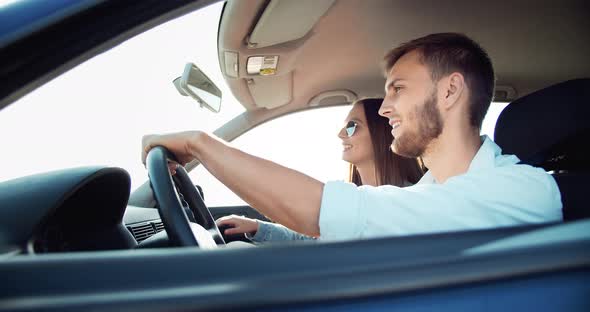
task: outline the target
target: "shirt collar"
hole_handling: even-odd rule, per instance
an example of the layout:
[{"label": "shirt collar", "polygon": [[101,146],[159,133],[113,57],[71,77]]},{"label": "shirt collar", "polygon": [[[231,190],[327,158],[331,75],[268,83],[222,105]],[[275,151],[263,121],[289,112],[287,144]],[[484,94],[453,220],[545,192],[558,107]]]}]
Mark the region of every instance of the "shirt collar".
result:
[{"label": "shirt collar", "polygon": [[[496,158],[501,155],[501,148],[486,135],[482,135],[480,138],[482,142],[483,142],[478,151],[472,160],[467,172],[476,170],[487,169],[495,167]],[[417,184],[435,184],[437,183],[429,170],[418,182]],[[515,163],[519,161],[516,159]]]},{"label": "shirt collar", "polygon": [[482,144],[476,154],[472,160],[467,172],[474,170],[487,169],[491,168],[495,166],[495,158],[501,154],[501,148],[496,144],[486,135],[480,136]]},{"label": "shirt collar", "polygon": [[432,176],[430,171],[427,171],[423,176],[416,184],[436,184],[436,182],[433,176]]}]

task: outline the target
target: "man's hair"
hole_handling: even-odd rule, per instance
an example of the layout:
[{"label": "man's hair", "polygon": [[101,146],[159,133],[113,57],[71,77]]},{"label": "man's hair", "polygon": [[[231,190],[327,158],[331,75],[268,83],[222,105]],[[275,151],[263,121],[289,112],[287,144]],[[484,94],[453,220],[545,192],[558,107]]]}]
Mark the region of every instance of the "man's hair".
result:
[{"label": "man's hair", "polygon": [[495,81],[492,63],[488,55],[480,45],[465,35],[457,33],[438,33],[419,38],[405,43],[387,53],[384,58],[385,72],[386,77],[396,62],[404,55],[413,51],[418,51],[421,62],[430,70],[432,81],[437,82],[442,78],[454,72],[458,72],[463,75],[469,90],[469,120],[471,125],[480,129],[485,115],[493,98]]}]

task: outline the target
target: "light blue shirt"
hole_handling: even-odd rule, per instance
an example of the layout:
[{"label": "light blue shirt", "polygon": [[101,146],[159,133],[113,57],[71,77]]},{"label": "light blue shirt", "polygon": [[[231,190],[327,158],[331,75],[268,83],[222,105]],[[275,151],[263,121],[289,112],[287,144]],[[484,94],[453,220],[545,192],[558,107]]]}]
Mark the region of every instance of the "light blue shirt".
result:
[{"label": "light blue shirt", "polygon": [[500,147],[486,136],[482,136],[483,143],[473,159],[466,173],[447,179],[445,183],[438,184],[429,172],[414,186],[402,188],[388,185],[379,187],[365,186],[358,187],[353,184],[340,181],[332,181],[325,184],[321,203],[319,223],[321,240],[337,240],[406,235],[438,232],[466,230],[558,221],[562,220],[562,206],[560,193],[554,178],[542,169],[518,163],[519,159],[513,155],[502,155]]}]

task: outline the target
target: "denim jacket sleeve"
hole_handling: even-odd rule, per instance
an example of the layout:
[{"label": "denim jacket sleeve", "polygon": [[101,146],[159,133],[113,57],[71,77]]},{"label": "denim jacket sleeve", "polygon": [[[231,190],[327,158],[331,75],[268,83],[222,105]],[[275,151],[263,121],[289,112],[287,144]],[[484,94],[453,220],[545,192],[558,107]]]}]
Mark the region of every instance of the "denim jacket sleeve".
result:
[{"label": "denim jacket sleeve", "polygon": [[315,238],[298,233],[287,228],[279,224],[257,220],[259,226],[258,230],[255,235],[246,234],[247,237],[256,243],[271,242],[285,241],[306,240],[315,240]]}]

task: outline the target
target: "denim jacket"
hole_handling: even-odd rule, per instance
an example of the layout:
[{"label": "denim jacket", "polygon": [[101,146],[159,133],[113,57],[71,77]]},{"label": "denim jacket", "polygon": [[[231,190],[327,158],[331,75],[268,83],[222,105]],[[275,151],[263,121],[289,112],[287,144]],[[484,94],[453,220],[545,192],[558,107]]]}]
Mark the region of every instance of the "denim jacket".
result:
[{"label": "denim jacket", "polygon": [[255,243],[275,242],[294,241],[307,241],[316,240],[316,238],[304,235],[291,230],[279,224],[257,220],[258,224],[258,230],[255,235],[245,234],[250,239]]}]

